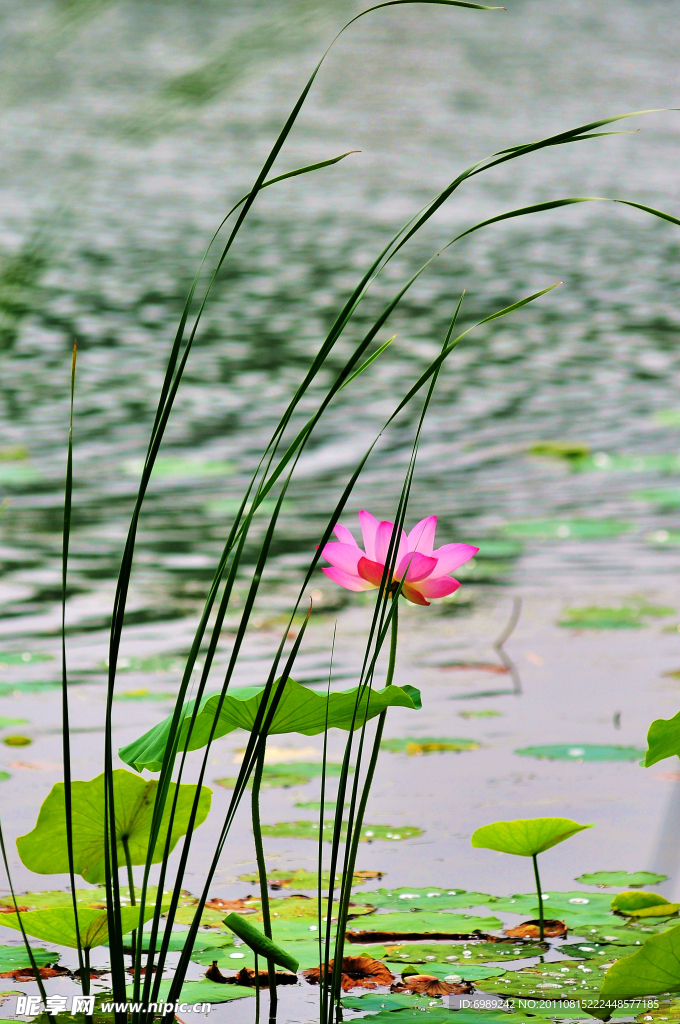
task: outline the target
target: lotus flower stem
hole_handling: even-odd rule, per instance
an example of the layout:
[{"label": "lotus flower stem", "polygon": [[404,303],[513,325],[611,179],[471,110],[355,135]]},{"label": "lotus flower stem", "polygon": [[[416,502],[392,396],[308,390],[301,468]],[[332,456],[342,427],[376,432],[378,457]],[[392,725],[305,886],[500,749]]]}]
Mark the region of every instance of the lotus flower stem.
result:
[{"label": "lotus flower stem", "polygon": [[[263,923],[263,930],[268,939],[272,939],[272,934],[266,868],[260,821],[259,797],[264,764],[265,745],[263,744],[257,759],[253,780],[251,808],[252,812],[252,824],[260,885],[261,903]],[[269,983],[269,995],[270,1003],[269,1018],[270,1022],[276,1020],[277,1006],[277,998],[275,972],[275,965],[273,960],[267,959],[267,968]]]},{"label": "lotus flower stem", "polygon": [[537,893],[539,908],[539,937],[542,942],[544,939],[544,912],[542,890],[538,868],[537,859],[537,855],[533,854],[532,856]]},{"label": "lotus flower stem", "polygon": [[259,973],[259,961],[257,952],[254,952],[254,959],[255,983],[256,1008],[255,1019],[255,1024],[259,1024],[260,1018],[260,996]]},{"label": "lotus flower stem", "polygon": [[[335,964],[341,963],[344,951],[344,936],[346,930],[351,889],[351,881],[353,877],[366,807],[379,754],[386,715],[384,711],[379,715],[370,759],[355,819],[346,870],[344,876],[341,903],[338,915],[337,940],[335,956]],[[398,630],[398,598],[393,601],[389,659],[385,687],[392,685],[396,661]],[[333,973],[332,982],[333,999],[336,1004],[337,1020],[342,1021],[342,1010],[340,1002],[341,992],[341,970]]]},{"label": "lotus flower stem", "polygon": [[90,948],[86,946],[83,950],[84,958],[84,970],[81,976],[81,984],[83,995],[87,997],[90,993]]}]

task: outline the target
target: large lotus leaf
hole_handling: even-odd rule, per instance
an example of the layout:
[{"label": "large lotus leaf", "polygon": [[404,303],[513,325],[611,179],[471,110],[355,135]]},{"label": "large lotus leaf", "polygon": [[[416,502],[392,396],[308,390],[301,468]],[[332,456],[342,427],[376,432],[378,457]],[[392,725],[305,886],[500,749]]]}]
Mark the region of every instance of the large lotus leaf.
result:
[{"label": "large lotus leaf", "polygon": [[[10,946],[0,945],[0,973],[5,973],[19,969],[30,968],[32,965],[25,946]],[[42,948],[32,948],[33,957],[37,966],[44,966],[55,963],[59,960],[60,954],[54,951],[47,951]]]},{"label": "large lotus leaf", "polygon": [[[290,679],[286,683],[269,731],[269,735],[293,732],[309,735],[321,734],[327,728],[356,729],[391,706],[398,706],[417,709],[421,706],[420,692],[414,688],[391,686],[381,690],[364,688],[358,700],[359,688],[328,694],[319,693]],[[195,701],[189,701],[183,708],[184,719],[180,730],[179,749],[196,750],[206,745],[218,715],[213,738],[220,737],[238,728],[252,730],[262,698],[263,687],[249,687],[229,690],[218,713],[220,694],[205,696],[201,699],[190,739],[188,738]],[[122,760],[137,770],[160,771],[171,728],[171,716],[118,752]],[[275,686],[270,693],[270,702],[276,691]]]},{"label": "large lotus leaf", "polygon": [[647,885],[656,885],[666,880],[668,876],[645,871],[632,872],[622,871],[600,871],[592,873],[585,873],[574,880],[583,884],[596,885],[602,887],[619,887],[628,889],[641,888]]},{"label": "large lotus leaf", "polygon": [[539,759],[573,761],[577,763],[589,762],[620,761],[638,761],[645,752],[641,749],[616,745],[592,744],[557,744],[532,746],[515,750],[515,754]]},{"label": "large lotus leaf", "polygon": [[478,965],[490,962],[501,962],[528,958],[543,955],[548,949],[548,943],[513,941],[508,939],[497,942],[484,941],[459,944],[442,943],[427,945],[412,943],[396,946],[387,944],[385,956],[380,958],[392,963],[413,964],[431,965],[437,963],[448,965],[451,971],[459,973],[469,965]]},{"label": "large lotus leaf", "polygon": [[659,719],[652,722],[649,728],[647,737],[648,747],[645,755],[644,766],[648,767],[664,759],[675,755],[680,756],[680,711],[672,718],[667,720]]},{"label": "large lotus leaf", "polygon": [[[244,986],[225,984],[213,982],[208,979],[203,979],[196,981],[185,981],[180,992],[179,1001],[187,1004],[206,1003],[221,1003],[250,996],[255,996],[255,989]],[[166,979],[160,982],[158,1001],[166,1000],[170,989],[171,979]],[[127,985],[127,992],[128,998],[134,998],[134,989],[132,985]]]},{"label": "large lotus leaf", "polygon": [[[349,921],[347,929],[348,934],[362,934],[362,941],[383,941],[387,943],[392,939],[416,937],[434,938],[461,935],[471,935],[476,932],[488,932],[502,927],[499,919],[491,916],[484,918],[449,912],[431,913],[415,913],[410,914],[396,913],[381,914],[357,921]],[[369,937],[375,933],[375,940]]]},{"label": "large lotus leaf", "polygon": [[534,818],[495,822],[477,829],[471,837],[471,846],[479,848],[485,848],[521,856],[534,856],[549,849],[585,829],[595,827],[591,825],[582,825],[570,819],[562,818]]},{"label": "large lotus leaf", "polygon": [[[19,915],[6,913],[1,916],[0,924],[15,930],[20,930],[19,917],[26,933],[41,940],[72,948],[77,948],[78,942],[74,912],[72,907],[61,907],[57,909],[29,911]],[[89,948],[108,944],[108,926],[106,910],[78,908],[78,930],[82,947]],[[139,922],[140,911],[138,907],[123,907],[120,912],[123,931],[127,932],[135,928]],[[145,907],[144,921],[149,920],[154,915],[154,907]]]},{"label": "large lotus leaf", "polygon": [[[60,890],[48,890],[44,891],[19,893],[16,897],[18,906],[29,910],[44,909],[54,909],[60,907],[73,907],[73,897],[71,892]],[[106,909],[107,894],[105,886],[97,886],[90,889],[75,889],[76,905],[92,909]],[[158,893],[157,887],[151,885],[147,890],[146,898],[149,904],[155,901]],[[129,888],[125,886],[120,886],[120,895],[122,906],[129,902]],[[14,907],[14,903],[11,897],[5,896],[0,901],[0,908],[5,906]],[[169,904],[171,896],[169,892],[164,891],[162,901],[163,905]],[[136,900],[139,904],[142,891],[140,887],[135,887]]]},{"label": "large lotus leaf", "polygon": [[597,998],[601,987],[603,974],[602,965],[578,962],[571,960],[538,964],[534,966],[508,972],[501,976],[485,982],[484,988],[490,992],[520,997],[553,999]]},{"label": "large lotus leaf", "polygon": [[[74,870],[89,882],[105,881],[105,774],[88,782],[72,782],[72,813]],[[157,782],[145,780],[121,768],[113,771],[114,800],[116,816],[116,833],[119,864],[125,864],[122,841],[126,838],[132,864],[143,864],[146,860],[157,786]],[[27,868],[43,875],[69,871],[67,846],[64,783],[56,783],[43,803],[34,830],[16,841],[21,860]],[[197,786],[181,784],[173,819],[170,843],[170,851],[187,830]],[[166,802],[159,835],[152,859],[153,864],[160,862],[163,858],[175,793],[176,784],[171,782]],[[206,818],[210,808],[211,790],[202,786],[194,827],[198,827]]]},{"label": "large lotus leaf", "polygon": [[460,889],[443,889],[435,887],[419,888],[400,887],[390,890],[383,888],[366,893],[366,897],[373,906],[396,911],[411,911],[415,909],[427,911],[461,909],[487,905],[492,898],[487,894],[474,892],[466,892]]},{"label": "large lotus leaf", "polygon": [[[223,931],[218,933],[214,932],[199,932],[196,936],[192,951],[192,959],[196,959],[194,954],[209,954],[216,951],[220,952],[224,949],[226,953],[233,948],[233,937],[231,932]],[[188,930],[172,930],[168,947],[169,952],[181,952],[186,944],[188,934]],[[150,937],[150,932],[144,932],[142,950],[148,953]],[[123,946],[130,947],[132,943],[132,933],[123,936]],[[156,943],[156,950],[160,948],[163,936],[162,931]]]},{"label": "large lotus leaf", "polygon": [[619,960],[606,973],[601,994],[601,999],[617,999],[632,996],[641,996],[680,991],[680,925],[663,933],[653,936],[633,955]]},{"label": "large lotus leaf", "polygon": [[[319,836],[319,821],[293,821],[261,826],[262,835],[268,837],[309,839],[318,840]],[[360,842],[368,842],[378,840],[397,841],[416,837],[423,834],[421,829],[413,826],[392,826],[366,824],[362,825]],[[323,823],[323,838],[330,842],[333,838],[334,822],[329,820]],[[346,827],[344,823],[341,832],[341,842],[346,839]]]}]

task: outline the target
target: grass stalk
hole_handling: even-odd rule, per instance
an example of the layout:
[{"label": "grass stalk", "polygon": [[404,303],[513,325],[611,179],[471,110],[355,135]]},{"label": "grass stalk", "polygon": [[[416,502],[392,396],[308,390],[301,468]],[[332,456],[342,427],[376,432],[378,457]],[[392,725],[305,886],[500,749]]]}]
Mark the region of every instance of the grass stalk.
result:
[{"label": "grass stalk", "polygon": [[[272,939],[272,932],[266,866],[260,820],[260,792],[266,747],[263,743],[257,758],[253,779],[251,802],[253,832],[260,885],[261,904],[263,923],[263,931],[267,938]],[[275,969],[274,960],[266,959],[269,984],[270,1011],[270,1019],[276,1016],[277,1004]]]},{"label": "grass stalk", "polygon": [[544,941],[544,934],[545,930],[544,923],[544,910],[542,888],[538,868],[537,855],[533,853],[532,857],[535,880],[537,891],[539,910],[539,935],[540,941]]}]

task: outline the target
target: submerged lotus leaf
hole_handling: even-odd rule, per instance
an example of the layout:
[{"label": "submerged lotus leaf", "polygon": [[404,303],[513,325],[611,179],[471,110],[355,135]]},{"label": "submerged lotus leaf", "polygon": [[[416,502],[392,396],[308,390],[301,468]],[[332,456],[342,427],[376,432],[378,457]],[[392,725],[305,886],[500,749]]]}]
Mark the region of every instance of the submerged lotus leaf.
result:
[{"label": "submerged lotus leaf", "polygon": [[628,889],[640,888],[649,885],[656,885],[666,880],[668,876],[645,871],[630,872],[622,871],[601,871],[583,874],[574,880],[583,884],[596,885],[604,887],[624,887]]},{"label": "submerged lotus leaf", "polygon": [[426,964],[430,966],[435,963],[447,965],[451,972],[460,973],[468,969],[468,965],[478,965],[490,962],[509,961],[544,955],[549,947],[547,943],[518,941],[504,939],[497,942],[483,941],[460,944],[447,944],[441,943],[429,945],[410,943],[403,945],[394,945],[386,944],[386,954],[381,959],[398,964]]},{"label": "submerged lotus leaf", "polygon": [[[650,909],[660,907],[667,907],[671,906],[670,901],[658,894],[650,892],[640,891],[626,891],[616,895],[611,901],[611,909],[627,915],[645,909]],[[674,912],[669,910],[665,917]]]},{"label": "submerged lotus leaf", "polygon": [[[568,960],[545,963],[508,972],[499,977],[491,979],[483,985],[486,991],[523,998],[553,1000],[597,997],[601,989],[603,973],[599,965]],[[560,1016],[559,1009],[555,1015]]]},{"label": "submerged lotus leaf", "polygon": [[[318,840],[320,832],[318,821],[293,821],[261,826],[262,835],[274,838],[294,838]],[[392,826],[364,824],[361,829],[361,842],[368,842],[379,840],[395,841],[413,838],[423,834],[423,830],[413,826]],[[333,838],[334,823],[331,819],[323,822],[322,834],[324,839],[331,842]],[[344,823],[341,832],[341,841],[345,841],[347,829]]]},{"label": "submerged lotus leaf", "polygon": [[549,540],[598,540],[618,536],[631,530],[632,524],[616,519],[565,518],[567,519],[541,519],[521,521],[506,524],[503,528],[503,533],[507,536],[522,539]]},{"label": "submerged lotus leaf", "polygon": [[399,911],[423,910],[428,911],[462,909],[486,905],[492,898],[486,893],[469,892],[459,889],[443,889],[438,887],[416,888],[401,887],[394,889],[383,888],[366,893],[366,897],[376,907]]},{"label": "submerged lotus leaf", "polygon": [[[319,693],[289,678],[285,685],[269,731],[269,735],[293,732],[309,735],[323,733],[326,728],[357,729],[389,707],[398,706],[416,709],[421,707],[420,692],[412,687],[391,686],[381,690],[363,688],[359,698],[359,688],[327,694]],[[250,731],[253,727],[264,691],[264,687],[246,687],[228,691],[219,710],[220,694],[204,696],[201,700],[190,738],[189,733],[195,701],[189,701],[184,706],[179,738],[179,749],[196,750],[206,745],[214,726],[214,738],[218,738],[238,728]],[[168,717],[137,740],[118,751],[122,760],[137,770],[160,771],[170,733],[172,717]],[[271,702],[276,692],[276,683],[268,695]]]},{"label": "submerged lotus leaf", "polygon": [[[264,765],[262,777],[261,788],[288,788],[306,784],[313,779],[321,776],[324,770],[321,762],[297,762],[292,764]],[[326,777],[339,777],[342,773],[342,765],[327,762],[325,768]],[[231,789],[235,788],[237,781],[237,777],[228,777],[214,780],[217,784],[224,788]],[[248,784],[248,788],[252,788],[252,776]],[[354,773],[354,767],[349,767],[350,774]]]},{"label": "submerged lotus leaf", "polygon": [[[60,907],[53,909],[31,911],[19,914],[3,914],[0,918],[0,925],[20,931],[19,917],[26,933],[41,940],[77,949],[79,933],[81,946],[86,949],[108,944],[108,924],[106,910],[82,908],[78,908],[78,926],[77,931],[73,907]],[[139,925],[140,911],[139,907],[124,907],[120,910],[123,931],[128,932]],[[154,913],[154,905],[145,907],[144,921],[150,920]]]},{"label": "submerged lotus leaf", "polygon": [[[440,937],[444,939],[450,936],[467,936],[479,931],[485,933],[501,928],[501,921],[492,915],[484,918],[453,912],[425,913],[415,912],[410,914],[395,913],[379,914],[363,920],[348,922],[347,935],[362,935],[361,941],[369,941],[390,943],[390,939],[423,937],[427,939]],[[371,935],[377,936],[371,940]]]},{"label": "submerged lotus leaf", "polygon": [[664,759],[675,755],[680,756],[680,712],[672,718],[667,720],[663,719],[654,720],[649,727],[647,738],[648,746],[644,759],[644,766],[648,767]]},{"label": "submerged lotus leaf", "polygon": [[456,738],[406,737],[394,739],[383,740],[380,745],[381,749],[397,753],[403,752],[411,756],[418,756],[438,752],[446,752],[451,751],[458,752],[478,749],[481,745],[477,741],[466,738]]},{"label": "submerged lotus leaf", "polygon": [[[26,950],[25,946],[9,946],[1,945],[0,950],[0,974],[12,971],[31,967],[31,961]],[[60,954],[55,951],[47,951],[42,948],[32,948],[33,959],[38,967],[44,966],[55,963],[59,960]]]},{"label": "submerged lotus leaf", "polygon": [[584,744],[557,744],[538,746],[532,746],[515,750],[514,754],[540,759],[573,761],[577,763],[588,762],[621,761],[638,761],[645,751],[634,747],[627,747],[615,745]]},{"label": "submerged lotus leaf", "polygon": [[520,856],[534,856],[551,848],[583,830],[594,827],[594,825],[582,825],[570,819],[548,817],[495,822],[477,829],[471,837],[471,846],[478,848],[485,848]]},{"label": "submerged lotus leaf", "polygon": [[680,991],[680,926],[676,926],[666,932],[650,937],[640,950],[630,956],[618,961],[606,973],[601,994],[601,999],[617,999],[632,996],[641,996]]},{"label": "submerged lotus leaf", "polygon": [[[74,870],[89,882],[105,881],[105,811],[104,774],[86,782],[78,781],[72,783],[72,811]],[[114,769],[113,778],[117,846],[119,865],[125,864],[123,838],[127,842],[132,864],[142,864],[146,862],[157,785],[156,781],[145,780],[123,769]],[[27,868],[43,875],[69,871],[66,830],[64,784],[56,783],[42,805],[34,831],[17,839],[17,846],[21,860]],[[173,849],[180,837],[186,834],[197,786],[181,784],[174,813],[169,848]],[[152,863],[159,863],[163,858],[176,787],[171,782]],[[211,792],[206,786],[201,788],[194,828],[198,827],[206,818],[210,808]]]}]

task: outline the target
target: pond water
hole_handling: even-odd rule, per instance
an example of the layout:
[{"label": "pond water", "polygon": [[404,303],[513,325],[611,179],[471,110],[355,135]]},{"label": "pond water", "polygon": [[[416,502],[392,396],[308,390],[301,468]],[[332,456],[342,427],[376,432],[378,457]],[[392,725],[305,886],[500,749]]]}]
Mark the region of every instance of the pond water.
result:
[{"label": "pond water", "polygon": [[[408,521],[437,513],[439,541],[473,540],[481,549],[453,602],[403,610],[396,680],[423,689],[423,711],[389,713],[387,737],[471,738],[478,747],[464,752],[384,751],[366,817],[372,824],[422,829],[416,838],[361,844],[359,868],[385,871],[390,886],[454,885],[503,895],[531,889],[527,863],[469,847],[470,832],[490,820],[551,814],[598,825],[544,857],[545,885],[569,890],[583,871],[654,869],[671,876],[659,891],[678,896],[680,775],[669,761],[644,772],[635,760],[588,760],[589,745],[643,748],[649,721],[676,714],[680,692],[680,493],[677,227],[619,206],[586,204],[487,229],[447,251],[417,283],[379,336],[397,338],[377,363],[336,401],[317,428],[286,499],[271,560],[235,682],[243,686],[263,681],[310,554],[352,468],[403,394],[438,350],[461,290],[463,326],[558,280],[562,286],[510,318],[474,331],[444,367],[424,432]],[[60,776],[59,622],[61,528],[71,346],[79,346],[75,418],[75,489],[67,620],[76,778],[100,772],[107,629],[124,538],[163,370],[181,307],[204,247],[224,212],[246,191],[315,61],[337,27],[360,9],[350,0],[283,2],[52,0],[24,7],[2,0],[0,188],[0,485],[5,495],[0,526],[0,712],[32,745],[1,748],[3,822],[18,888],[64,885],[63,875],[37,880],[18,861],[12,840],[31,828],[43,798]],[[679,24],[658,0],[549,3],[514,0],[507,12],[475,12],[418,5],[380,12],[355,25],[333,50],[277,168],[282,171],[351,150],[361,151],[332,168],[273,187],[261,196],[215,286],[175,408],[141,522],[115,710],[116,746],[129,742],[167,714],[205,593],[245,483],[277,419],[358,275],[397,229],[462,169],[490,152],[627,110],[672,107]],[[461,189],[380,278],[328,367],[335,370],[387,296],[442,244],[475,222],[509,209],[571,195],[621,197],[678,214],[678,114],[659,112],[622,123],[626,134],[566,147],[505,165]],[[315,613],[298,663],[297,678],[323,683],[336,622],[335,685],[353,685],[370,619],[370,603],[333,587],[318,573]],[[352,528],[359,508],[392,518],[416,420],[410,411],[382,438],[342,518]],[[232,831],[215,885],[216,896],[245,896],[254,853],[245,804]],[[263,819],[270,824],[312,816],[294,805],[318,799],[318,782],[263,793]],[[266,849],[271,868],[314,868],[317,848],[311,840],[271,838]],[[230,792],[215,786],[213,815],[197,834],[188,887],[197,886]],[[511,687],[492,645],[511,615],[514,598],[522,598],[521,617],[506,647],[521,678],[522,695],[489,693]],[[283,1021],[315,1020],[314,989],[282,991]],[[243,734],[217,741],[210,766],[215,779],[230,774]],[[282,737],[278,759],[317,758],[321,741]],[[515,751],[553,744],[566,746],[565,760],[538,759]],[[237,1002],[216,1011],[224,1022],[252,1019]],[[234,638],[229,618],[218,658],[224,664]],[[311,390],[309,410],[331,373]]]}]

